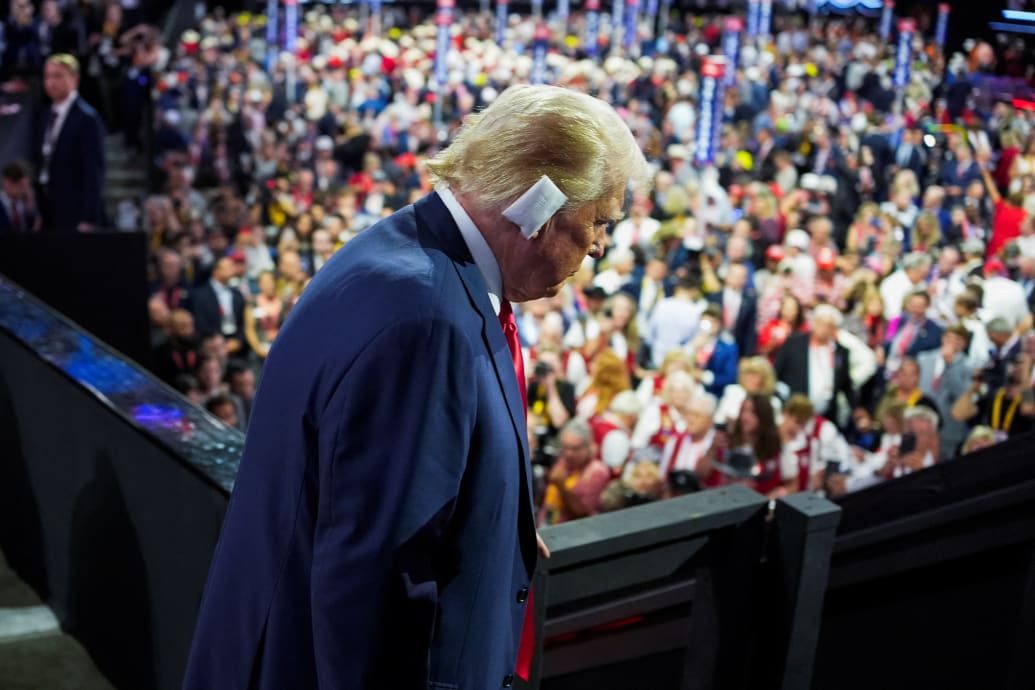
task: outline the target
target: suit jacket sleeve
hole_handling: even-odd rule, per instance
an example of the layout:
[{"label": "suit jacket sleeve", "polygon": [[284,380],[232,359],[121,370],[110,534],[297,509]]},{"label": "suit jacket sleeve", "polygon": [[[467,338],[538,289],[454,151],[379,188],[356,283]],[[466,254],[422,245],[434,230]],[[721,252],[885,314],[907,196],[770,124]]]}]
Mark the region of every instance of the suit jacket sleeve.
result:
[{"label": "suit jacket sleeve", "polygon": [[312,564],[313,635],[320,688],[374,688],[378,681],[370,677],[373,667],[385,668],[384,654],[389,653],[397,676],[411,678],[404,687],[422,687],[427,680],[427,652],[432,638],[440,578],[435,565],[442,561],[443,537],[456,502],[469,451],[477,401],[470,341],[454,327],[443,321],[429,319],[392,324],[372,340],[349,367],[320,424],[339,425],[333,449],[320,449],[320,494]]},{"label": "suit jacket sleeve", "polygon": [[81,130],[82,139],[80,152],[82,157],[81,162],[83,174],[79,180],[83,187],[81,196],[82,204],[78,214],[79,221],[96,225],[100,225],[103,219],[102,206],[102,192],[105,182],[105,153],[104,149],[105,133],[104,127],[98,117],[84,115],[82,119],[83,124]]},{"label": "suit jacket sleeve", "polygon": [[838,343],[835,347],[836,355],[838,359],[835,375],[838,379],[837,384],[837,389],[844,393],[847,402],[850,407],[854,409],[857,405],[857,398],[850,374],[851,368],[850,351],[842,345]]},{"label": "suit jacket sleeve", "polygon": [[757,334],[757,301],[755,297],[745,297],[740,319],[741,325],[741,331],[737,335],[737,344],[741,357],[749,357],[755,355],[758,341]]},{"label": "suit jacket sleeve", "polygon": [[794,342],[793,334],[777,349],[773,361],[775,375],[777,380],[790,386],[791,382],[788,379],[792,356],[790,344]]}]

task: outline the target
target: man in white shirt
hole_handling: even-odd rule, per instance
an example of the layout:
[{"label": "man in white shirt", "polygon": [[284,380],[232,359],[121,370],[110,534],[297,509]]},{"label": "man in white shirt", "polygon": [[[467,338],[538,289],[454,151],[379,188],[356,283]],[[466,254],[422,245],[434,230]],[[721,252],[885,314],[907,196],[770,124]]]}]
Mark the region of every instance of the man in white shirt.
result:
[{"label": "man in white shirt", "polygon": [[603,288],[609,295],[613,295],[631,280],[633,271],[635,267],[635,254],[627,247],[616,247],[609,252],[607,259],[610,267],[598,274],[594,280],[593,285]]},{"label": "man in white shirt", "polygon": [[879,290],[884,306],[884,315],[889,321],[901,315],[905,297],[914,291],[925,288],[925,281],[932,265],[931,258],[926,254],[919,252],[910,252],[903,260],[901,269],[888,276],[881,284]]},{"label": "man in white shirt", "polygon": [[650,202],[644,198],[638,198],[633,201],[628,218],[618,223],[615,227],[612,238],[612,243],[615,248],[629,249],[636,247],[646,250],[650,248],[654,235],[660,226],[660,222],[648,215]]},{"label": "man in white shirt", "polygon": [[983,292],[982,304],[983,308],[983,317],[986,323],[997,317],[1005,318],[1012,327],[1016,327],[1029,313],[1028,300],[1024,289],[1021,284],[1002,275],[1004,268],[1001,262],[997,259],[990,259],[985,266],[985,279],[982,284]]},{"label": "man in white shirt", "polygon": [[683,278],[677,285],[674,295],[658,303],[648,323],[646,338],[650,346],[652,363],[655,369],[660,368],[666,356],[669,352],[686,344],[696,335],[702,314],[708,303],[700,295],[700,282],[692,277]]}]

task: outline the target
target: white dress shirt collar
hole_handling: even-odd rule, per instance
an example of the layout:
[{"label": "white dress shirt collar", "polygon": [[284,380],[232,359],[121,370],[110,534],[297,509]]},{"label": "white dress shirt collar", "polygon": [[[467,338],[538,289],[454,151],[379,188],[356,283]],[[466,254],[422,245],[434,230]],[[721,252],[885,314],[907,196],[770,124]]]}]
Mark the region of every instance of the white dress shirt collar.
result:
[{"label": "white dress shirt collar", "polygon": [[59,120],[63,120],[74,102],[78,97],[78,91],[72,91],[63,101],[52,103],[51,109],[57,113]]},{"label": "white dress shirt collar", "polygon": [[487,286],[489,299],[496,314],[499,315],[501,307],[502,279],[498,263],[492,251],[481,232],[448,187],[444,184],[438,184],[435,190],[443,202],[459,229],[476,265],[480,271]]}]

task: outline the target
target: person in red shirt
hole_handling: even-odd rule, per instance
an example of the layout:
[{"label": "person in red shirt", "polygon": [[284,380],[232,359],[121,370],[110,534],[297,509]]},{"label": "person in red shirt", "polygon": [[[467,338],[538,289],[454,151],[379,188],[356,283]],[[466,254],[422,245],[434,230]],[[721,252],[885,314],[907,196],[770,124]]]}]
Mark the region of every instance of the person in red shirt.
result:
[{"label": "person in red shirt", "polygon": [[994,212],[991,237],[987,251],[989,256],[997,256],[1008,243],[1020,235],[1020,227],[1027,215],[1022,206],[1024,197],[1020,194],[1012,192],[1004,199],[992,179],[988,169],[989,151],[980,151],[978,155],[982,177],[988,194],[994,205]]},{"label": "person in red shirt", "polygon": [[758,340],[758,348],[760,353],[772,358],[775,353],[791,334],[805,329],[805,315],[799,300],[792,295],[788,294],[782,300],[778,316],[765,324],[759,333]]}]

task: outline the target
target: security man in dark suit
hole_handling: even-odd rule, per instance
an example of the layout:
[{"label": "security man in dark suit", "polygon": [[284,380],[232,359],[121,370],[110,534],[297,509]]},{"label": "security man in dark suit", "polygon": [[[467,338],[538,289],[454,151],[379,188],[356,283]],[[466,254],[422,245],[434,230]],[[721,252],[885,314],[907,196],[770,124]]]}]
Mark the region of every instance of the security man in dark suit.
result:
[{"label": "security man in dark suit", "polygon": [[829,305],[818,305],[813,312],[811,333],[793,333],[775,354],[774,367],[777,378],[785,394],[802,394],[808,396],[816,407],[816,412],[843,429],[849,420],[846,413],[854,409],[856,398],[850,375],[849,351],[837,341],[837,334],[842,318],[837,309]]},{"label": "security man in dark suit", "polygon": [[38,173],[38,197],[44,231],[59,232],[90,231],[104,224],[102,194],[105,177],[105,126],[96,111],[78,95],[80,69],[76,58],[67,54],[57,54],[47,60],[44,71],[44,89],[52,103],[39,127],[35,149],[35,166]]},{"label": "security man in dark suit", "polygon": [[36,230],[38,216],[32,196],[32,190],[26,166],[14,160],[4,166],[0,174],[0,235],[31,232]]}]

